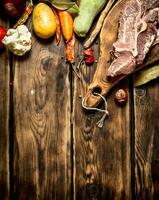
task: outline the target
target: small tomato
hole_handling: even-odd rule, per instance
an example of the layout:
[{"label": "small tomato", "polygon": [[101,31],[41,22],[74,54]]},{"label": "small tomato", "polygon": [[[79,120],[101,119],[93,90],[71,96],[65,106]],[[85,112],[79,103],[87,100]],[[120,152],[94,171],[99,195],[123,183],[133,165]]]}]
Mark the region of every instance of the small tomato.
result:
[{"label": "small tomato", "polygon": [[84,53],[84,59],[86,64],[88,65],[93,64],[94,60],[94,56],[93,51],[89,48],[85,50]]},{"label": "small tomato", "polygon": [[3,46],[2,40],[6,35],[6,29],[2,26],[0,26],[0,48],[4,47]]}]

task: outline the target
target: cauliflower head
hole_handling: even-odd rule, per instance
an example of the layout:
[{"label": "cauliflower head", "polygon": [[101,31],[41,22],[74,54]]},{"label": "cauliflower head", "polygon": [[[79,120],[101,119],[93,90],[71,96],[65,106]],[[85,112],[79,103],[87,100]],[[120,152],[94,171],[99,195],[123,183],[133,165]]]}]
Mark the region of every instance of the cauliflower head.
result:
[{"label": "cauliflower head", "polygon": [[7,48],[16,55],[21,56],[23,55],[31,49],[31,34],[28,29],[25,25],[21,25],[14,29],[9,29],[7,32],[7,34],[2,41]]}]

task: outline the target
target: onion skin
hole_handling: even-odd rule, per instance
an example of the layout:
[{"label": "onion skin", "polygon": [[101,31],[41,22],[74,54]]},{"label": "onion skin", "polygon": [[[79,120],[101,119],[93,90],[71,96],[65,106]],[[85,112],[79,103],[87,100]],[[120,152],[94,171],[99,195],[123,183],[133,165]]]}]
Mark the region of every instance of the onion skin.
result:
[{"label": "onion skin", "polygon": [[21,16],[22,12],[23,12],[26,5],[26,0],[3,0],[3,4],[6,11],[9,15],[13,17],[17,17]]}]

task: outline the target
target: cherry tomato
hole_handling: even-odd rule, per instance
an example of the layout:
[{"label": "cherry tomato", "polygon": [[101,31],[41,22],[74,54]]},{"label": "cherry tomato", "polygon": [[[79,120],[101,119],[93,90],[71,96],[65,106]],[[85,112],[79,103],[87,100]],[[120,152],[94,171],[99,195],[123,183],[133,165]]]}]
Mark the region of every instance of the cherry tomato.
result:
[{"label": "cherry tomato", "polygon": [[4,47],[3,46],[2,40],[6,35],[6,29],[2,26],[0,26],[0,48]]}]

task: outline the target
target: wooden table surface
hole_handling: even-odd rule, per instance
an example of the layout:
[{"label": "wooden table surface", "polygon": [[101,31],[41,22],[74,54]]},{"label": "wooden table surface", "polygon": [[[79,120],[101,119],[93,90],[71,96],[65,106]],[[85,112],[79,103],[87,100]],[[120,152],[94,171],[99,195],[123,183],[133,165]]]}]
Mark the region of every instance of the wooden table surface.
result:
[{"label": "wooden table surface", "polygon": [[[159,199],[159,125],[158,121],[159,111],[159,79],[155,80],[145,86],[138,88],[134,88],[133,83],[133,76],[129,76],[112,89],[107,99],[110,116],[105,121],[104,126],[101,130],[95,125],[102,115],[96,112],[87,112],[82,109],[80,96],[84,95],[96,69],[96,63],[91,66],[81,65],[81,81],[76,77],[71,68],[65,61],[65,44],[62,40],[59,46],[57,46],[55,40],[43,41],[35,37],[33,32],[33,43],[31,52],[27,55],[21,58],[12,55],[6,50],[0,51],[0,200],[59,200],[85,200],[89,199],[94,200],[123,200],[138,199],[144,200]],[[129,93],[129,100],[125,107],[121,108],[115,105],[114,100],[114,92],[123,87],[128,89]],[[83,51],[83,45],[76,39],[76,57],[79,58]],[[9,27],[9,23],[5,15],[1,12],[0,17],[0,24]],[[96,60],[98,59],[99,45],[98,39],[92,47],[94,51]],[[32,24],[28,23],[28,28],[32,31]]]}]

